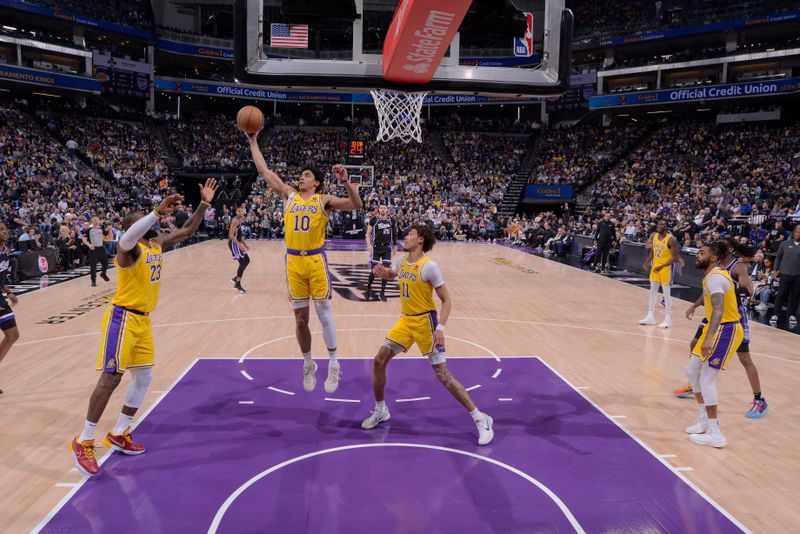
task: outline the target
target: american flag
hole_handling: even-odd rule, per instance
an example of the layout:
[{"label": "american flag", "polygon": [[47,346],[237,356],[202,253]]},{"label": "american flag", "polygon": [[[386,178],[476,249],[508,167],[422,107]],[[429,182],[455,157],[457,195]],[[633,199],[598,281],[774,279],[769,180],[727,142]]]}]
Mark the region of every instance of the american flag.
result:
[{"label": "american flag", "polygon": [[294,25],[271,23],[271,41],[270,45],[273,47],[286,48],[300,48],[304,49],[308,48],[308,25]]}]

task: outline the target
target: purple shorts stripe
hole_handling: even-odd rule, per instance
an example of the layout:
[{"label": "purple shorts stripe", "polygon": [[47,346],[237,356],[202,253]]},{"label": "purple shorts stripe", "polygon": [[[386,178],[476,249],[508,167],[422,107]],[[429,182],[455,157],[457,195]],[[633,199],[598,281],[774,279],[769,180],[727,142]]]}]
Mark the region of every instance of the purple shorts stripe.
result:
[{"label": "purple shorts stripe", "polygon": [[328,300],[332,299],[332,288],[331,277],[329,269],[327,257],[326,253],[322,250],[321,254],[325,268],[326,277],[327,283],[327,290],[325,296],[321,299],[317,300]]},{"label": "purple shorts stripe", "polygon": [[709,359],[709,365],[714,368],[721,369],[725,367],[726,359],[732,352],[732,344],[735,338],[736,329],[738,322],[732,323],[725,323],[721,325],[718,334],[711,357]]},{"label": "purple shorts stripe", "polygon": [[[103,371],[113,373],[118,371],[119,362],[118,357],[124,325],[125,309],[114,306],[108,323],[105,339],[105,346],[103,364]],[[112,359],[114,363],[110,367],[109,365]]]},{"label": "purple shorts stripe", "polygon": [[14,313],[13,312],[0,316],[0,323],[3,323],[14,319],[15,317]]}]

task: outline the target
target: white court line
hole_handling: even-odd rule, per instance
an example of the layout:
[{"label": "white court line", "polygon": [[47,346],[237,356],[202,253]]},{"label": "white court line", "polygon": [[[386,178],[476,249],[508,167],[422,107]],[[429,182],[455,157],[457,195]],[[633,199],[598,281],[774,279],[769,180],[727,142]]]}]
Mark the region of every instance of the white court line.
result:
[{"label": "white court line", "polygon": [[674,467],[675,470],[680,472],[693,471],[693,468],[691,467]]},{"label": "white court line", "polygon": [[254,378],[247,373],[247,371],[242,369],[241,371],[240,371],[243,376],[250,381],[254,380]]},{"label": "white court line", "polygon": [[254,401],[239,401],[238,404],[243,405],[253,405],[254,403]]},{"label": "white court line", "polygon": [[333,398],[325,397],[324,400],[329,401],[335,402],[352,403],[360,403],[360,400],[354,399],[349,399]]},{"label": "white court line", "polygon": [[296,394],[293,392],[277,388],[272,386],[268,386],[267,390],[268,389],[275,392],[280,393],[292,396]]},{"label": "white court line", "polygon": [[481,384],[477,384],[468,388],[466,388],[466,391],[471,391],[477,389],[481,387]]},{"label": "white court line", "polygon": [[498,401],[505,402],[513,401],[513,398],[499,398]]},{"label": "white court line", "polygon": [[498,368],[492,376],[491,378],[495,379],[496,378],[501,374],[502,370],[502,368]]},{"label": "white court line", "polygon": [[657,453],[636,436],[607,414],[601,407],[572,385],[572,383],[540,357],[536,357],[557,376],[580,395],[597,410],[601,413],[616,425],[632,439],[670,470],[685,483],[734,524],[747,534],[752,534],[750,530],[746,527],[692,482],[684,476],[665,460],[660,457]]},{"label": "white court line", "polygon": [[526,473],[512,466],[482,455],[461,450],[438,446],[408,443],[369,443],[365,444],[351,445],[316,451],[290,459],[274,466],[256,475],[237,488],[225,501],[218,510],[208,530],[208,534],[215,534],[219,528],[221,522],[226,512],[237,498],[255,483],[272,473],[297,462],[325,454],[349,450],[376,447],[404,447],[420,449],[427,449],[451,453],[470,457],[478,460],[485,461],[514,473],[534,485],[549,497],[559,508],[576,532],[580,534],[585,534],[585,531],[564,502],[549,488],[543,483]]},{"label": "white court line", "polygon": [[[73,487],[39,523],[32,529],[31,534],[36,534],[42,530],[47,524],[67,503],[90,477],[85,477]],[[134,430],[155,408],[172,390],[194,366],[198,362],[199,358],[195,358],[195,360],[182,372],[156,401],[135,421],[131,425],[131,430]],[[103,457],[99,459],[98,463],[101,467],[111,456],[114,451],[110,448]]]},{"label": "white court line", "polygon": [[425,397],[410,398],[404,399],[396,399],[395,402],[400,403],[406,402],[410,402],[426,400],[430,400],[432,398],[428,396]]},{"label": "white court line", "polygon": [[657,455],[661,458],[667,459],[670,458],[675,458],[678,456],[675,454],[660,454],[662,455]]}]

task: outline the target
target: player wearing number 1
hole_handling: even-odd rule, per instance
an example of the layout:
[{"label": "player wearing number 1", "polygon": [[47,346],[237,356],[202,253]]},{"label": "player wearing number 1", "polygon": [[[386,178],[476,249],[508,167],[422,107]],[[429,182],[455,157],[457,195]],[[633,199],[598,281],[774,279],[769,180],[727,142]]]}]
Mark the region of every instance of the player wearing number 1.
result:
[{"label": "player wearing number 1", "polygon": [[355,187],[349,181],[346,169],[341,165],[334,165],[333,172],[346,189],[349,197],[345,198],[321,193],[324,184],[322,172],[312,167],[303,168],[299,178],[299,190],[295,190],[269,169],[257,143],[258,132],[247,137],[259,175],[263,177],[272,189],[284,199],[284,223],[285,227],[287,280],[289,297],[294,311],[297,339],[304,358],[303,375],[303,385],[306,392],[315,390],[317,365],[311,357],[311,333],[309,327],[309,300],[314,299],[316,312],[322,326],[322,334],[329,353],[328,375],[325,384],[325,391],[332,394],[338,387],[341,367],[336,357],[337,343],[335,326],[331,310],[332,289],[324,247],[326,226],[332,210],[361,210],[362,201]]},{"label": "player wearing number 1", "polygon": [[152,228],[160,218],[169,214],[179,206],[183,196],[175,194],[167,196],[148,216],[138,212],[130,213],[123,218],[124,234],[119,241],[115,260],[118,274],[116,293],[105,314],[103,322],[97,368],[101,375],[91,396],[84,431],[69,444],[79,472],[89,476],[97,474],[100,470],[95,458],[94,441],[96,426],[114,390],[118,386],[125,371],[130,370],[131,380],[124,401],[124,405],[114,428],[107,434],[104,442],[106,446],[127,455],[137,455],[146,451],[142,445],[133,441],[130,427],[133,417],[143,401],[152,377],[152,368],[154,364],[154,347],[149,314],[156,308],[159,296],[163,250],[193,236],[203,220],[203,216],[217,189],[216,180],[210,179],[200,186],[200,206],[182,228],[170,234],[160,234]]}]

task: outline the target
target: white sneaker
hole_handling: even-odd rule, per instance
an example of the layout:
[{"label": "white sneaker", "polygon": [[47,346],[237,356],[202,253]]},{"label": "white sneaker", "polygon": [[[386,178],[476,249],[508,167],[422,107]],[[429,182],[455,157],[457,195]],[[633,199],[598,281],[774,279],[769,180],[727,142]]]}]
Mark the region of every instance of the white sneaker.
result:
[{"label": "white sneaker", "polygon": [[770,319],[769,321],[769,325],[773,327],[777,327],[778,317],[777,315],[773,315]]},{"label": "white sneaker", "polygon": [[698,418],[693,424],[685,428],[686,433],[691,434],[701,434],[706,432],[708,428],[708,420],[706,419]]},{"label": "white sneaker", "polygon": [[327,378],[324,384],[324,388],[327,393],[334,393],[338,387],[341,374],[341,367],[339,361],[335,362],[329,362],[328,369],[328,373]]},{"label": "white sneaker", "polygon": [[671,318],[667,317],[662,323],[658,324],[657,328],[663,329],[667,329],[672,327],[672,325]]},{"label": "white sneaker", "polygon": [[710,432],[706,432],[701,434],[692,434],[688,437],[694,442],[703,445],[711,446],[717,448],[724,448],[727,444],[727,440],[721,432],[712,433]]},{"label": "white sneaker", "polygon": [[790,316],[788,320],[788,324],[790,329],[794,329],[794,328],[797,324],[797,318],[794,316]]},{"label": "white sneaker", "polygon": [[477,421],[476,424],[478,431],[479,436],[478,441],[478,445],[486,445],[490,443],[493,439],[494,435],[493,428],[493,419],[488,415],[484,413],[484,419],[481,421]]},{"label": "white sneaker", "polygon": [[387,407],[382,410],[378,410],[377,408],[374,408],[371,415],[363,421],[361,425],[363,429],[370,429],[374,428],[379,424],[390,420],[390,415],[388,407]]},{"label": "white sneaker", "polygon": [[645,318],[640,320],[639,323],[641,325],[655,325],[656,323],[654,316],[650,314],[648,314]]},{"label": "white sneaker", "polygon": [[311,365],[304,365],[303,370],[303,387],[306,392],[311,392],[315,390],[316,384],[316,379],[315,374],[318,368],[317,363],[313,361]]}]

